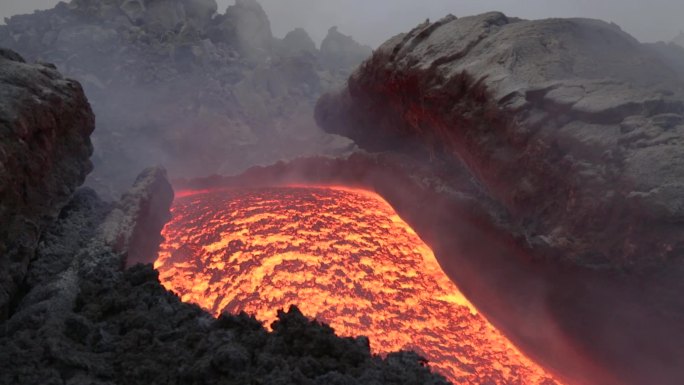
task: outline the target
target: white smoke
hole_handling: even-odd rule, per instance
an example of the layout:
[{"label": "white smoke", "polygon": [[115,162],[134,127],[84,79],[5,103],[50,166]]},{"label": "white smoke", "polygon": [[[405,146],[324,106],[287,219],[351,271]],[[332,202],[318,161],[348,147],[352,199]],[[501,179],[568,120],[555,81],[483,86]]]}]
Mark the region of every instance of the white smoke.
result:
[{"label": "white smoke", "polygon": [[[678,0],[597,0],[524,0],[369,0],[259,0],[270,17],[275,35],[282,37],[289,31],[297,27],[304,27],[318,43],[324,38],[330,26],[336,25],[362,43],[376,46],[395,34],[407,31],[428,18],[436,20],[450,13],[459,16],[475,14],[495,10],[504,12],[508,15],[531,19],[554,17],[582,17],[597,18],[616,23],[626,31],[644,42],[671,41],[684,27],[684,1]],[[0,20],[16,14],[30,13],[34,10],[52,8],[60,0],[0,0]],[[235,0],[217,0],[220,13]]]}]

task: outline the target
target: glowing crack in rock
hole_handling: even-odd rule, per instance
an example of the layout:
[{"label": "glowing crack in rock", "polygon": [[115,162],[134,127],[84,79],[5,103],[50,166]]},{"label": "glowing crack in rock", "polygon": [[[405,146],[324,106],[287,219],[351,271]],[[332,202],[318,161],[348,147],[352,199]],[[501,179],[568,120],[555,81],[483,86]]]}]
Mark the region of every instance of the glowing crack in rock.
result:
[{"label": "glowing crack in rock", "polygon": [[379,354],[400,350],[414,350],[428,359],[430,366],[455,384],[559,384],[550,375],[523,355],[472,306],[442,271],[432,251],[380,196],[372,192],[336,187],[280,187],[272,188],[205,191],[179,194],[172,209],[173,218],[163,232],[165,239],[155,266],[165,287],[177,293],[183,301],[195,303],[215,315],[225,311],[237,313],[243,310],[269,325],[274,321],[278,310],[295,304],[308,316],[329,324],[342,336],[369,336],[372,351]]}]

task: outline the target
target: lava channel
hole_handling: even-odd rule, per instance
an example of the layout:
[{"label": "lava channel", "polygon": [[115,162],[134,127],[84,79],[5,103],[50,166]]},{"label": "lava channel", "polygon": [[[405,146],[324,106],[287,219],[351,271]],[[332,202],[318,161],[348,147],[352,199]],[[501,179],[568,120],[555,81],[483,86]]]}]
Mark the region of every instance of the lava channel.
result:
[{"label": "lava channel", "polygon": [[431,368],[456,384],[559,384],[551,375],[523,355],[469,303],[441,269],[432,251],[379,195],[367,191],[333,187],[279,187],[272,188],[218,190],[178,195],[172,208],[173,219],[162,232],[165,240],[155,265],[166,288],[177,293],[183,301],[195,303],[215,315],[225,311],[250,313],[268,326],[276,319],[277,311],[296,304],[305,315],[328,324],[341,336],[368,336],[373,353],[382,354],[400,350],[414,350],[427,359]]}]

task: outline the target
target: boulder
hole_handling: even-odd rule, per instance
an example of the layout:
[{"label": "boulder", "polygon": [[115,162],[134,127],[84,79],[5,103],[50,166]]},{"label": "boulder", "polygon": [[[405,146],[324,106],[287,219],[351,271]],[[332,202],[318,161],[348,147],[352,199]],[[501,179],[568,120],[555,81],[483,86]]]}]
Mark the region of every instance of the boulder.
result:
[{"label": "boulder", "polygon": [[684,193],[684,126],[681,119],[684,108],[684,80],[670,62],[611,23],[585,19],[555,19],[531,21],[512,19],[498,12],[458,19],[452,15],[436,22],[422,24],[410,32],[390,39],[350,78],[348,89],[320,100],[316,115],[324,130],[348,136],[369,150],[388,150],[407,140],[423,143],[429,154],[443,153],[464,163],[492,199],[498,202],[521,230],[528,244],[543,248],[544,258],[596,269],[646,269],[677,257],[684,249],[684,237],[680,227],[684,218],[684,208],[679,197]]},{"label": "boulder", "polygon": [[43,231],[55,218],[77,187],[82,184],[92,167],[89,159],[92,152],[92,147],[89,137],[94,128],[94,116],[79,83],[63,77],[51,64],[27,64],[16,52],[0,49],[0,178],[0,264],[0,319],[6,317],[11,307],[18,300],[17,295]]}]

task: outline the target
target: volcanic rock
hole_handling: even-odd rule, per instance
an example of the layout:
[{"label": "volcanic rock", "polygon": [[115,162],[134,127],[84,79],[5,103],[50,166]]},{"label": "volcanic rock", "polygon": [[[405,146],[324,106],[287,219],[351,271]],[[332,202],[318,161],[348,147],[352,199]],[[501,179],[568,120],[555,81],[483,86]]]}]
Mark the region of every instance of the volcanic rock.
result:
[{"label": "volcanic rock", "polygon": [[133,181],[137,172],[151,164],[164,164],[172,177],[208,175],[217,172],[235,174],[251,166],[304,155],[320,154],[333,155],[348,153],[353,148],[351,140],[322,132],[312,119],[315,102],[324,91],[342,84],[351,68],[341,72],[326,65],[319,50],[310,47],[305,35],[295,35],[282,42],[272,36],[268,17],[256,1],[240,1],[222,14],[216,14],[215,0],[75,0],[35,14],[12,16],[0,29],[0,46],[15,49],[30,60],[53,63],[65,74],[81,82],[97,116],[98,128],[93,137],[95,170],[86,182],[103,197],[115,200]]},{"label": "volcanic rock", "polygon": [[129,266],[141,263],[152,263],[156,258],[159,246],[162,240],[160,232],[170,218],[169,207],[173,201],[174,195],[172,188],[167,179],[165,169],[158,167],[153,167],[142,172],[138,177],[131,190],[126,193],[109,215],[117,218],[104,223],[111,224],[106,231],[106,243],[112,246],[113,250],[121,252],[126,252],[125,261]]},{"label": "volcanic rock", "polygon": [[431,153],[444,152],[464,162],[489,196],[501,204],[520,227],[530,245],[544,245],[546,256],[576,265],[612,269],[645,268],[679,256],[684,245],[679,225],[684,217],[680,196],[684,193],[684,153],[682,149],[684,101],[684,82],[673,63],[609,23],[582,19],[526,21],[508,18],[499,12],[458,19],[451,16],[390,39],[349,79],[349,87],[339,94],[322,99],[317,110],[318,121],[327,131],[349,136],[365,148],[378,151],[395,147],[408,138],[423,142]]},{"label": "volcanic rock", "polygon": [[94,128],[94,117],[80,85],[76,82],[62,77],[51,64],[27,64],[16,52],[0,49],[0,126],[2,130],[0,137],[0,224],[0,320],[7,316],[26,276],[29,263],[33,256],[42,233],[68,201],[74,190],[81,184],[92,167],[89,159],[92,149],[89,137]]}]

